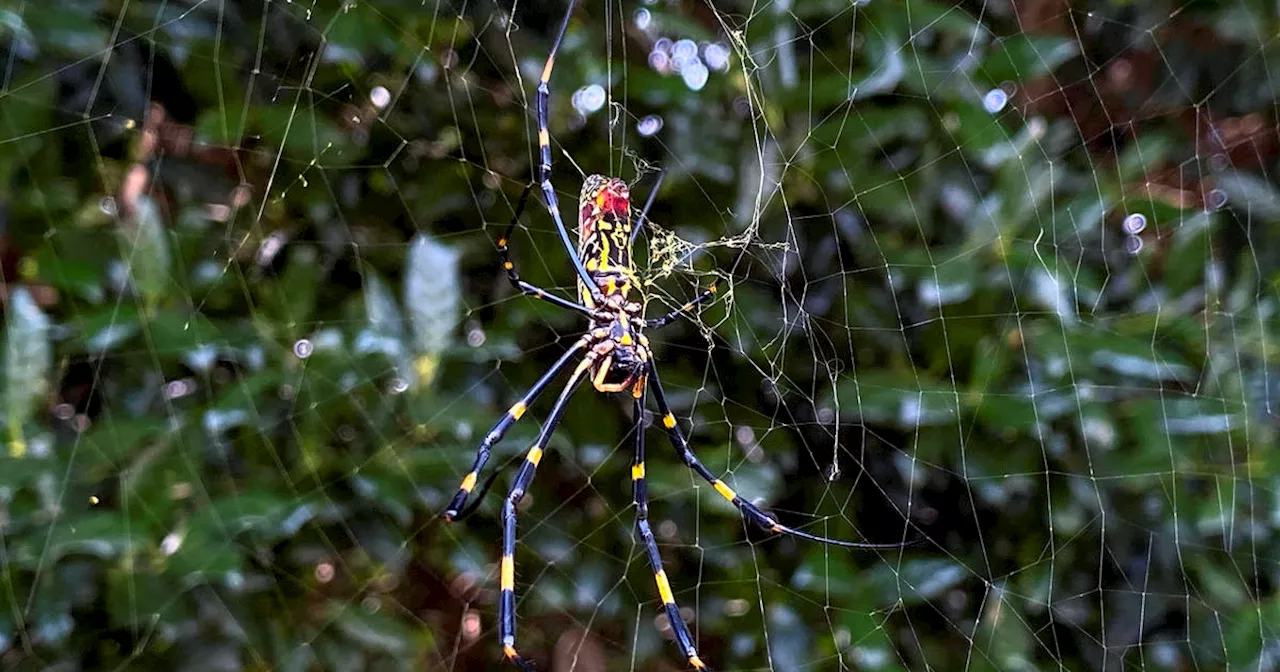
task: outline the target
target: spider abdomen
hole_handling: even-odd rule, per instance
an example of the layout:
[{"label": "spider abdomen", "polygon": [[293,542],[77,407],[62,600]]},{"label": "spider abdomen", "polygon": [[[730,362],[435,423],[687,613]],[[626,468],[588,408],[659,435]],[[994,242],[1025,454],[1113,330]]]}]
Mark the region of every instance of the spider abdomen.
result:
[{"label": "spider abdomen", "polygon": [[[620,293],[624,298],[631,288],[633,276],[629,188],[621,179],[590,174],[583,182],[579,206],[579,254],[589,274],[606,298]],[[584,304],[594,307],[592,291],[579,279],[579,294]]]}]

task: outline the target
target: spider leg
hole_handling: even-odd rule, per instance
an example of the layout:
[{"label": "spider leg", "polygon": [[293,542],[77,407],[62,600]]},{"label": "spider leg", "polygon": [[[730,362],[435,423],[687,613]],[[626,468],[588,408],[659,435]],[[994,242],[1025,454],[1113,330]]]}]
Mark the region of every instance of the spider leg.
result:
[{"label": "spider leg", "polygon": [[551,179],[551,152],[549,136],[549,81],[554,64],[556,54],[566,33],[575,4],[575,0],[570,0],[563,22],[551,48],[538,85],[536,99],[536,111],[540,154],[539,177],[545,204],[553,219],[563,244],[579,277],[588,289],[595,304],[601,305],[605,303],[603,294],[584,266],[576,251],[560,214],[558,200]]},{"label": "spider leg", "polygon": [[589,339],[585,337],[575,342],[543,375],[504,415],[491,429],[482,441],[471,469],[462,480],[459,490],[450,502],[443,515],[446,520],[451,520],[458,516],[471,492],[475,487],[479,475],[489,458],[493,447],[519,419],[569,361],[587,345]]},{"label": "spider leg", "polygon": [[533,669],[515,650],[516,614],[514,554],[516,533],[516,506],[523,497],[531,483],[550,436],[558,424],[572,394],[580,383],[594,360],[589,355],[576,368],[557,399],[533,445],[529,449],[504,501],[502,512],[503,538],[503,552],[501,560],[501,587],[498,630],[505,657],[527,672]]},{"label": "spider leg", "polygon": [[631,471],[633,482],[633,500],[636,506],[636,526],[643,543],[654,574],[656,585],[678,646],[693,667],[700,670],[710,669],[699,658],[693,639],[680,613],[667,576],[664,570],[655,537],[648,520],[648,497],[645,476],[644,387],[640,386],[635,389],[635,455]]},{"label": "spider leg", "polygon": [[716,285],[712,284],[695,298],[680,308],[665,315],[659,318],[649,319],[645,321],[646,328],[655,329],[664,326],[681,315],[689,312],[699,305],[710,300],[716,295],[717,289]]},{"label": "spider leg", "polygon": [[893,549],[902,548],[911,544],[882,544],[846,541],[808,533],[783,525],[737,494],[732,488],[716,477],[704,466],[693,452],[670,409],[656,371],[656,366],[650,358],[649,376],[659,410],[662,414],[662,422],[676,451],[683,462],[705,480],[712,485],[717,492],[737,508],[744,519],[766,530],[789,535],[831,545],[862,549]]},{"label": "spider leg", "polygon": [[647,216],[650,209],[656,199],[657,194],[668,171],[664,167],[660,172],[641,211],[636,224],[632,231],[630,240],[633,245],[637,237],[646,222]]},{"label": "spider leg", "polygon": [[509,280],[513,287],[523,294],[547,301],[559,307],[576,311],[590,317],[595,314],[591,309],[579,303],[565,299],[536,286],[521,279],[510,254],[508,242],[524,210],[532,185],[531,183],[524,190],[519,200],[513,217],[496,244],[497,253]]}]

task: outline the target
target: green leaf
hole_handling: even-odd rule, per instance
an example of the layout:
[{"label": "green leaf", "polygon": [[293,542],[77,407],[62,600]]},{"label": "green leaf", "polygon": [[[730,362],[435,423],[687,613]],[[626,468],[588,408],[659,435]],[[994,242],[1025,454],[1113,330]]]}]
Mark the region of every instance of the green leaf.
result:
[{"label": "green leaf", "polygon": [[[40,149],[44,142],[42,131],[48,128],[50,114],[55,105],[54,99],[57,91],[57,79],[53,77],[43,77],[23,86],[16,82],[6,83],[4,95],[0,96],[0,196],[8,196],[12,177],[29,158]],[[7,28],[16,32],[25,30],[21,25],[21,17],[0,9],[0,35],[5,35]],[[6,20],[17,22],[18,26],[5,26]],[[31,16],[44,12],[30,12]]]},{"label": "green leaf", "polygon": [[242,548],[231,540],[225,533],[208,523],[197,525],[194,520],[191,528],[184,533],[178,531],[172,538],[178,541],[176,548],[163,564],[165,573],[179,580],[186,586],[206,584],[215,579],[221,579],[238,574],[243,566]]},{"label": "green leaf", "polygon": [[958,402],[955,389],[945,384],[928,381],[920,377],[888,371],[864,371],[855,376],[843,376],[837,387],[838,401],[829,398],[824,405],[838,406],[841,415],[859,422],[897,427],[906,430],[915,430],[922,426],[951,425],[958,421],[956,414]]},{"label": "green leaf", "polygon": [[123,259],[135,290],[141,298],[144,309],[149,313],[157,307],[171,289],[172,279],[170,273],[171,259],[168,235],[156,203],[146,195],[139,195],[127,214],[120,217],[118,231]]},{"label": "green leaf", "polygon": [[5,411],[9,434],[9,448],[11,457],[20,457],[26,453],[26,443],[23,433],[23,424],[29,420],[45,395],[48,388],[53,356],[49,338],[50,322],[36,304],[30,293],[24,288],[17,288],[10,297],[5,345]]},{"label": "green leaf", "polygon": [[283,151],[285,155],[298,160],[300,165],[296,172],[287,172],[283,177],[287,183],[296,181],[296,188],[306,189],[310,186],[308,173],[314,164],[323,165],[327,163],[345,164],[352,162],[362,154],[338,125],[331,121],[332,115],[309,104],[303,105],[307,99],[301,96],[291,96],[287,103],[260,107],[256,109],[257,126],[264,140]]},{"label": "green leaf", "polygon": [[77,467],[97,477],[105,477],[108,473],[123,470],[128,467],[127,462],[131,456],[142,451],[157,438],[172,430],[176,420],[146,416],[135,418],[110,416],[102,419],[81,437],[77,458]]},{"label": "green leaf", "polygon": [[1013,36],[1001,38],[991,46],[979,69],[980,74],[988,85],[997,86],[1005,82],[1024,82],[1052,72],[1058,67],[1078,54],[1078,44],[1072,39],[1055,36],[1019,33]]},{"label": "green leaf", "polygon": [[50,8],[50,11],[29,11],[23,13],[35,42],[44,49],[49,49],[61,56],[72,60],[87,59],[101,54],[110,47],[109,33],[96,20],[92,12],[62,11]]},{"label": "green leaf", "polygon": [[1270,648],[1276,627],[1280,624],[1280,600],[1271,592],[1252,603],[1243,605],[1227,614],[1214,610],[1214,616],[1224,620],[1224,630],[1220,645],[1227,660],[1227,666],[1233,669],[1260,669],[1272,663],[1272,654],[1263,649]]},{"label": "green leaf", "polygon": [[845,658],[856,665],[854,669],[889,672],[894,672],[905,669],[899,662],[899,657],[888,628],[889,616],[876,612],[840,610],[835,618],[837,623],[849,633],[849,646]]},{"label": "green leaf", "polygon": [[79,338],[85,351],[94,355],[102,355],[113,351],[133,338],[141,332],[140,318],[136,308],[128,305],[114,305],[95,310],[87,310],[73,322],[79,333]]},{"label": "green leaf", "polygon": [[1033,651],[1034,639],[1024,620],[1024,609],[1020,608],[1021,599],[1015,599],[1003,585],[990,587],[979,629],[975,636],[973,646],[981,654],[974,657],[980,662],[975,669],[988,670],[1035,670]]},{"label": "green leaf", "polygon": [[104,282],[100,269],[102,265],[81,250],[62,245],[55,246],[52,242],[47,242],[27,257],[32,265],[31,279],[58,289],[67,291],[92,303],[102,303],[107,296],[103,286]]},{"label": "green leaf", "polygon": [[1097,329],[1093,331],[1069,331],[1066,339],[1075,362],[1082,363],[1086,361],[1101,370],[1107,370],[1119,375],[1150,380],[1191,380],[1195,374],[1195,369],[1180,355],[1155,346],[1151,343]]},{"label": "green leaf", "polygon": [[1198,292],[1204,290],[1197,288],[1204,282],[1206,267],[1205,260],[1211,258],[1212,242],[1219,218],[1211,213],[1202,213],[1186,218],[1173,230],[1173,238],[1167,261],[1164,265],[1164,279],[1173,297],[1194,289]]},{"label": "green leaf", "polygon": [[214,502],[211,507],[200,514],[201,519],[207,519],[211,526],[229,536],[251,531],[261,533],[269,538],[293,535],[303,525],[320,513],[325,505],[313,498],[290,499],[272,492],[258,490],[235,496],[228,497]]},{"label": "green leaf", "polygon": [[245,376],[222,392],[219,396],[207,409],[203,417],[204,428],[212,435],[219,435],[235,427],[246,426],[258,426],[264,424],[262,399],[281,385],[281,373],[274,368],[263,372]]},{"label": "green leaf", "polygon": [[55,562],[69,555],[87,555],[106,560],[118,559],[144,547],[150,530],[139,521],[128,519],[120,513],[95,511],[58,521],[46,533],[29,536],[14,552],[13,561],[30,568]]},{"label": "green leaf", "polygon": [[863,586],[863,590],[867,590],[878,596],[878,603],[886,606],[899,601],[903,604],[919,604],[933,600],[962,584],[972,576],[971,572],[961,564],[950,559],[930,558],[909,559],[899,565],[880,565],[859,575],[858,580]]},{"label": "green leaf", "polygon": [[[978,159],[984,166],[993,167],[1017,158],[1017,152],[1013,145],[1013,135],[1002,123],[999,116],[988,112],[980,103],[969,100],[955,102],[950,108],[944,122],[954,133],[958,147],[968,155]],[[998,198],[1004,195],[996,192],[989,197]]]},{"label": "green leaf", "polygon": [[319,290],[321,286],[321,272],[317,250],[311,245],[293,245],[288,250],[287,265],[279,281],[271,285],[270,292],[277,313],[280,317],[280,325],[286,329],[291,340],[300,339],[309,327],[315,312]]},{"label": "green leaf", "polygon": [[1137,137],[1133,143],[1124,149],[1119,158],[1119,178],[1124,182],[1147,179],[1152,167],[1161,165],[1171,158],[1171,154],[1176,151],[1177,145],[1175,138],[1163,133],[1151,132]]},{"label": "green leaf", "polygon": [[158,623],[170,627],[177,627],[187,620],[195,617],[188,603],[168,578],[162,575],[148,572],[128,571],[120,566],[107,571],[106,606],[113,625],[120,627],[138,627],[149,628]]},{"label": "green leaf", "polygon": [[213,323],[206,314],[181,308],[156,312],[145,325],[149,347],[155,351],[169,357],[181,356],[187,359],[187,364],[195,369],[202,369],[209,361],[206,355],[213,352],[221,352],[243,343],[227,325]]}]

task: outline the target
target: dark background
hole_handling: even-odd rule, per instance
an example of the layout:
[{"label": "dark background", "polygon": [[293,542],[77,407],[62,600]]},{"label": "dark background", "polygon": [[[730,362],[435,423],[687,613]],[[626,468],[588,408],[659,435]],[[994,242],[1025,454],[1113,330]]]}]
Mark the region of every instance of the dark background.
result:
[{"label": "dark background", "polygon": [[[553,79],[550,122],[557,189],[571,227],[582,175],[602,171],[630,180],[638,207],[662,167],[668,172],[637,253],[651,316],[679,305],[716,279],[720,297],[700,315],[650,335],[676,415],[710,470],[792,526],[844,539],[918,543],[900,550],[852,551],[759,534],[677,461],[658,428],[648,433],[651,509],[667,570],[706,661],[719,670],[1277,669],[1277,524],[1277,151],[1280,17],[1273,2],[878,1],[674,2],[586,3],[574,12]],[[565,5],[545,3],[160,1],[51,1],[0,7],[0,263],[4,295],[3,409],[8,450],[0,463],[0,665],[13,670],[494,669],[502,663],[495,630],[502,474],[474,517],[447,526],[438,519],[488,427],[582,331],[581,318],[512,292],[491,250],[534,166],[533,90]],[[683,670],[632,526],[630,404],[583,389],[576,396],[522,507],[517,559],[520,649],[546,670]],[[511,245],[526,279],[571,297],[574,277],[544,207],[535,199]],[[490,473],[524,450],[547,414],[550,392],[510,434],[490,463]],[[691,39],[710,75],[697,91],[669,64]]]}]

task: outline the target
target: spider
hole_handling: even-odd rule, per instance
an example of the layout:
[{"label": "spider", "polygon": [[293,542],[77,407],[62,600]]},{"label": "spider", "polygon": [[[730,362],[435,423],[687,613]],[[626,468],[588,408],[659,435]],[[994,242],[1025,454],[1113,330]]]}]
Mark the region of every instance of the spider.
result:
[{"label": "spider", "polygon": [[855,548],[883,548],[900,546],[860,543],[818,536],[783,525],[737,493],[705,467],[692,450],[667,402],[644,329],[658,329],[717,295],[714,283],[679,309],[655,319],[645,319],[643,306],[629,297],[637,282],[632,257],[633,245],[661,183],[661,174],[634,227],[631,223],[629,186],[619,178],[590,174],[582,183],[579,205],[579,241],[576,251],[560,215],[557,197],[550,178],[551,152],[548,127],[549,81],[557,53],[576,3],[571,0],[542,72],[535,97],[540,156],[539,179],[545,203],[577,274],[578,302],[562,298],[521,279],[509,252],[508,241],[519,221],[533,184],[525,188],[513,217],[495,246],[510,283],[521,293],[585,315],[590,327],[509,409],[482,440],[473,464],[443,515],[449,522],[459,517],[493,448],[557,376],[575,359],[579,359],[513,480],[502,507],[503,546],[500,572],[499,637],[505,657],[525,671],[534,669],[516,650],[515,546],[517,505],[527,491],[547,445],[575,389],[588,376],[597,392],[629,392],[634,403],[635,449],[631,471],[637,528],[653,571],[658,593],[680,651],[694,669],[706,670],[677,605],[649,520],[643,423],[647,389],[651,387],[663,426],[680,459],[734,506],[745,520],[766,530],[833,545]]}]

